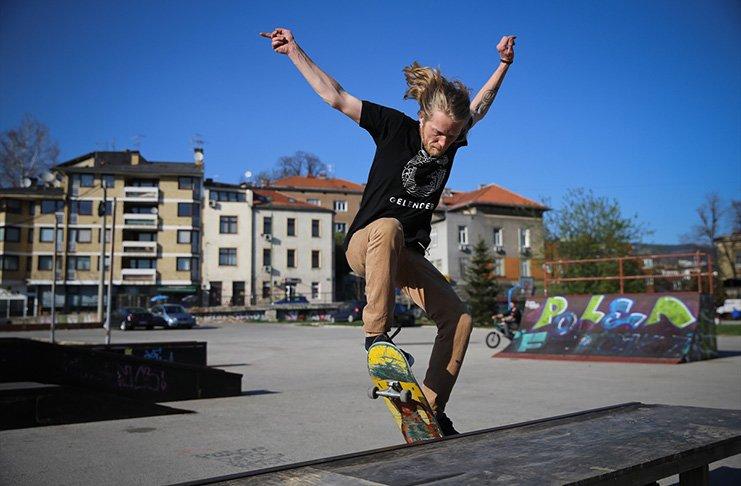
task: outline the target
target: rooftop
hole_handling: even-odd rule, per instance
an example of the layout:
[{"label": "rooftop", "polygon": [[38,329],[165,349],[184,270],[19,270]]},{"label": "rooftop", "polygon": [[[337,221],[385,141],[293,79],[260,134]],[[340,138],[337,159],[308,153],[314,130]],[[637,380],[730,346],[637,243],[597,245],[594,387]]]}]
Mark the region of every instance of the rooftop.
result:
[{"label": "rooftop", "polygon": [[441,199],[442,209],[453,210],[461,209],[465,207],[480,205],[501,206],[520,208],[527,208],[545,211],[549,210],[550,208],[495,184],[490,184],[473,191],[463,192],[453,192],[448,195],[444,195]]},{"label": "rooftop", "polygon": [[325,190],[362,193],[364,189],[363,185],[343,179],[322,177],[294,176],[289,176],[271,182],[271,187],[282,189],[300,189]]}]

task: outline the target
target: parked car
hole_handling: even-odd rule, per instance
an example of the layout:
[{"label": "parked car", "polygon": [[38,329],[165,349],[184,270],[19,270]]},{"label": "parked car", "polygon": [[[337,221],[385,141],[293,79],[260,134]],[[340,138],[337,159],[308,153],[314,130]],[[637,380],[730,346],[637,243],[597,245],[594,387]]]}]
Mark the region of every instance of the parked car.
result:
[{"label": "parked car", "polygon": [[175,304],[154,305],[150,310],[154,315],[162,318],[165,322],[167,328],[175,328],[180,327],[191,328],[196,326],[196,319],[185,310],[181,305]]},{"label": "parked car", "polygon": [[282,304],[308,304],[309,302],[305,296],[301,295],[290,297],[286,297],[280,300],[272,302],[273,305]]},{"label": "parked car", "polygon": [[717,308],[716,311],[717,316],[721,319],[732,319],[736,320],[741,319],[741,299],[725,299],[724,305]]},{"label": "parked car", "polygon": [[[362,319],[362,311],[366,304],[366,301],[357,301],[349,301],[345,303],[336,311],[332,314],[331,319],[334,322],[351,322]],[[396,303],[394,307],[394,326],[409,327],[414,326],[416,321],[415,312],[416,306],[412,306],[408,308],[402,304]]]},{"label": "parked car", "polygon": [[145,309],[140,307],[124,307],[115,311],[111,317],[113,324],[118,323],[121,330],[126,330],[133,329],[137,327],[145,327],[151,329],[156,326],[166,327],[166,322],[161,317],[154,315]]}]

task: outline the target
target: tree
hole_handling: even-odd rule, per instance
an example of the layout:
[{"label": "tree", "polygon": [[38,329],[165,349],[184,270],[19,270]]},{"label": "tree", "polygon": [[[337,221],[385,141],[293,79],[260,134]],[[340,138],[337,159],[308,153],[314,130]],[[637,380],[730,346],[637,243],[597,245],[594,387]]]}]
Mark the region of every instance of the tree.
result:
[{"label": "tree", "polygon": [[59,153],[58,144],[51,139],[48,128],[30,115],[25,115],[18,127],[0,133],[0,187],[22,187],[24,178],[38,178],[56,164]]},{"label": "tree", "polygon": [[[629,255],[631,250],[631,242],[639,241],[650,232],[637,221],[637,214],[630,218],[624,217],[616,200],[594,195],[592,191],[581,188],[569,189],[561,202],[561,208],[545,214],[547,246],[551,249],[553,259],[570,260],[605,258],[615,258]],[[559,277],[588,277],[617,276],[619,272],[619,263],[615,261],[562,265],[555,269]],[[607,293],[619,291],[619,282],[615,280],[595,280],[580,282],[569,282],[556,286],[559,291],[566,293]],[[623,275],[641,275],[641,270],[635,260],[624,261]],[[627,292],[638,292],[643,290],[644,282],[638,279],[626,281],[625,288]]]},{"label": "tree", "polygon": [[277,179],[290,176],[304,176],[311,177],[326,176],[328,173],[328,166],[323,162],[314,154],[297,150],[294,155],[280,157],[277,162],[277,167],[273,173],[273,177]]},{"label": "tree", "polygon": [[474,324],[483,325],[492,325],[491,316],[496,312],[496,297],[500,289],[493,272],[493,261],[488,245],[480,238],[474,247],[472,260],[465,273],[466,284],[465,289],[469,297],[468,301]]}]

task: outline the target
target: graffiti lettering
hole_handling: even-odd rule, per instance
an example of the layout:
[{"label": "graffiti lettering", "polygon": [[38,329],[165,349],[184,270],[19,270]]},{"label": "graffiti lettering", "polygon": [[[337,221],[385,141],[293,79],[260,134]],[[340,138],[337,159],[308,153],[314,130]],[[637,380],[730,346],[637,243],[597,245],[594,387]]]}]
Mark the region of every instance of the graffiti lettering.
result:
[{"label": "graffiti lettering", "polygon": [[563,297],[558,296],[554,297],[549,297],[545,302],[543,311],[539,319],[532,328],[537,329],[550,325],[555,317],[563,313],[568,307],[568,301]]},{"label": "graffiti lettering", "polygon": [[671,296],[662,296],[657,301],[652,310],[647,322],[647,326],[660,322],[660,318],[663,314],[675,327],[682,328],[696,322],[696,318],[692,314],[685,304],[680,300]]}]

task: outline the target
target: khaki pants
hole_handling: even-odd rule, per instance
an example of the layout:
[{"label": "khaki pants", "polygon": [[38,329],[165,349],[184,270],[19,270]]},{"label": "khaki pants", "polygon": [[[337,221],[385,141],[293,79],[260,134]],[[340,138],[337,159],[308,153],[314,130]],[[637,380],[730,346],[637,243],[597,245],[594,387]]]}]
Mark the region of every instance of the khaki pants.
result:
[{"label": "khaki pants", "polygon": [[441,273],[422,255],[404,247],[404,238],[402,224],[395,218],[381,218],[353,234],[346,253],[347,261],[354,272],[365,277],[367,304],[363,311],[363,330],[370,335],[388,332],[393,324],[393,313],[396,287],[400,288],[436,323],[438,330],[426,375],[422,385],[423,392],[434,410],[443,411],[459,373],[464,358],[472,328],[472,320],[465,307]]}]

